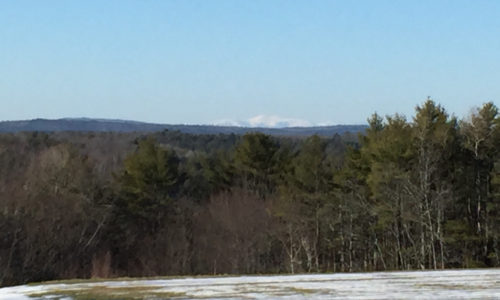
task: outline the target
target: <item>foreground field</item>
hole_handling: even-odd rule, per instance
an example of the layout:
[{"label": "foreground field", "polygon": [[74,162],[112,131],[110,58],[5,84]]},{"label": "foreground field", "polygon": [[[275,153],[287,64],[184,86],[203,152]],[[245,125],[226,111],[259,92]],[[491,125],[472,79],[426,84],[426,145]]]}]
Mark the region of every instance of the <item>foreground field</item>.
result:
[{"label": "foreground field", "polygon": [[0,300],[51,299],[67,300],[94,299],[227,299],[236,298],[297,299],[305,298],[310,299],[475,299],[500,299],[500,269],[485,269],[483,270],[459,270],[412,272],[392,272],[308,275],[220,277],[141,280],[129,279],[124,280],[68,282],[18,286],[0,289]]}]

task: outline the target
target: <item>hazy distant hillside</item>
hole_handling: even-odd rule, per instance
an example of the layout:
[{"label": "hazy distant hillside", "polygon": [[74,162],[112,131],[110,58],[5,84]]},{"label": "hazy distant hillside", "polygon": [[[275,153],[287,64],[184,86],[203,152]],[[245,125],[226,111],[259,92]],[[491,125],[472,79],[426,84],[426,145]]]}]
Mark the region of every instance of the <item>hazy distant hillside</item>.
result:
[{"label": "hazy distant hillside", "polygon": [[237,134],[243,134],[249,132],[260,132],[271,135],[292,136],[307,136],[315,134],[323,136],[330,136],[337,133],[342,134],[348,132],[355,133],[365,131],[366,125],[339,125],[329,126],[307,127],[271,128],[257,128],[230,126],[196,125],[179,125],[157,124],[119,120],[93,119],[82,118],[80,119],[59,119],[55,120],[43,119],[39,119],[19,121],[4,121],[0,122],[0,132],[14,132],[31,131],[54,132],[60,131],[105,132],[152,132],[166,130],[178,130],[185,133],[200,134],[216,134],[221,133],[228,134],[232,133]]}]

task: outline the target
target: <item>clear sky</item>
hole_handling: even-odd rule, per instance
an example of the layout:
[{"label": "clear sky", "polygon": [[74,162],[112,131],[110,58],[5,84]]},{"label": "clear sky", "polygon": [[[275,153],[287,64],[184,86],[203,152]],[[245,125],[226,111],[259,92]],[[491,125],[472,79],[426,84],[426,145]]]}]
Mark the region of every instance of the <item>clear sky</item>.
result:
[{"label": "clear sky", "polygon": [[76,0],[44,1],[0,0],[0,120],[43,118],[86,117],[124,119],[163,123],[207,124],[221,121],[286,120],[307,124],[344,124],[365,123],[367,117],[376,111],[382,115],[400,112],[411,118],[415,106],[430,96],[460,118],[487,100],[500,104],[500,0],[402,1],[323,1],[231,0],[169,1],[165,0],[107,1]]}]

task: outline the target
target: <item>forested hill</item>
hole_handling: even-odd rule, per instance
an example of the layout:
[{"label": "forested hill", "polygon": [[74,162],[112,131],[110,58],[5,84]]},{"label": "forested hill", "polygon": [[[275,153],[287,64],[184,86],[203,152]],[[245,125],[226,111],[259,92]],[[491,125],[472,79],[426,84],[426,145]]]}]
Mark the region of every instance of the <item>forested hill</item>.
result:
[{"label": "forested hill", "polygon": [[214,274],[248,274],[377,271],[456,268],[500,267],[500,113],[494,102],[485,103],[461,120],[449,115],[444,107],[429,99],[417,107],[410,121],[400,114],[384,117],[374,114],[368,120],[369,128],[353,142],[352,134],[302,137],[271,136],[262,133],[234,134],[191,134],[173,130],[154,132],[24,132],[0,134],[0,286],[59,279]]},{"label": "forested hill", "polygon": [[0,132],[13,132],[34,131],[47,132],[70,131],[93,132],[153,132],[167,130],[176,130],[184,133],[197,134],[244,134],[250,132],[259,132],[270,135],[281,136],[310,136],[316,134],[322,136],[331,136],[337,134],[341,135],[347,132],[354,133],[362,132],[366,129],[366,125],[344,125],[305,127],[269,128],[256,128],[232,126],[196,125],[177,125],[146,123],[142,122],[118,120],[78,118],[76,119],[38,119],[18,121],[4,121],[0,122]]}]

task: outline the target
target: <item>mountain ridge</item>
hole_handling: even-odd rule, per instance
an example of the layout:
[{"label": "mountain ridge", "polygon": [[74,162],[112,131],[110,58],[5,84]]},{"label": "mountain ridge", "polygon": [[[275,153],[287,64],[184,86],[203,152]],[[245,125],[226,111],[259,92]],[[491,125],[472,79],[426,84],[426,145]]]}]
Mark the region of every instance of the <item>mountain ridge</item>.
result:
[{"label": "mountain ridge", "polygon": [[353,133],[364,132],[366,125],[337,125],[321,126],[299,127],[285,127],[281,128],[265,127],[251,127],[235,126],[213,125],[169,124],[163,124],[126,120],[113,119],[81,118],[69,118],[51,119],[38,118],[29,120],[22,120],[0,121],[0,133],[31,132],[37,131],[42,132],[57,132],[66,131],[89,132],[155,132],[167,130],[177,130],[184,133],[199,134],[244,134],[248,132],[261,132],[266,134],[284,136],[305,136],[317,134],[323,136],[331,136],[335,134]]}]

